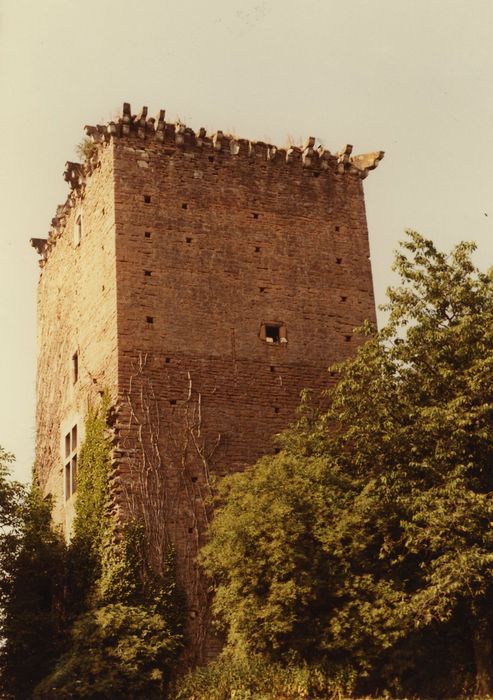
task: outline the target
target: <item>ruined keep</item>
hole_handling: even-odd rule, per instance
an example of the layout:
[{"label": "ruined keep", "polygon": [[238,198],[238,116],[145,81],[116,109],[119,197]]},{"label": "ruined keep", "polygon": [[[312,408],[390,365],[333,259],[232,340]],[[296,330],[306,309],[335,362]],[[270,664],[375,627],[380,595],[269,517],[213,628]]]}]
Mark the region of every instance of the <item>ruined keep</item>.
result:
[{"label": "ruined keep", "polygon": [[212,478],[241,470],[276,448],[272,437],[292,422],[302,389],[322,390],[331,382],[327,367],[353,353],[360,340],[352,331],[366,319],[376,321],[362,181],[383,157],[382,151],[353,157],[350,145],[334,155],[310,138],[304,147],[281,148],[216,132],[212,135],[165,121],[164,110],[154,120],[145,107],[137,117],[125,103],[121,117],[104,126],[88,127],[85,163],[66,163],[65,177],[71,189],[65,203],[58,207],[47,238],[32,239],[41,267],[38,293],[37,470],[44,491],[54,495],[54,519],[69,537],[76,495],[77,459],[87,410],[108,390],[114,406],[112,496],[113,515],[122,521],[143,519],[154,565],[159,568],[170,542],[176,549],[178,581],[186,592],[191,662],[204,661],[220,644],[208,630],[209,592],[195,559],[207,528]]}]

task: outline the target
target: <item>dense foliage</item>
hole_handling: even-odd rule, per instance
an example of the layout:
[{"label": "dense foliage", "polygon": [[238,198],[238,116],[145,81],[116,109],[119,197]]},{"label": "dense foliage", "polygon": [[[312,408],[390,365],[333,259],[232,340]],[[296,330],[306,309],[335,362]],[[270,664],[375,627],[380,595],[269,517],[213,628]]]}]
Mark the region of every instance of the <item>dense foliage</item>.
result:
[{"label": "dense foliage", "polygon": [[134,606],[126,604],[111,604],[101,607],[96,607],[78,618],[72,628],[70,650],[60,658],[53,673],[38,686],[32,698],[60,700],[71,698],[87,698],[115,700],[142,698],[148,700],[163,698],[168,679],[164,672],[174,661],[180,640],[170,630],[163,616],[147,606]]},{"label": "dense foliage", "polygon": [[462,243],[448,256],[412,231],[395,261],[402,283],[389,291],[389,323],[378,333],[364,327],[367,340],[356,357],[338,367],[339,382],[330,395],[330,409],[316,414],[306,404],[297,425],[283,435],[283,453],[263,459],[252,471],[225,479],[220,490],[221,506],[213,522],[210,541],[203,552],[203,564],[216,583],[215,612],[227,631],[229,650],[237,656],[259,652],[276,661],[294,653],[299,661],[354,669],[360,690],[427,693],[438,698],[471,691],[473,683],[483,695],[492,691],[493,499],[493,281],[475,268],[471,260],[473,245]]},{"label": "dense foliage", "polygon": [[282,664],[271,660],[262,655],[230,656],[226,654],[207,666],[196,670],[182,678],[173,697],[177,700],[254,700],[300,700],[307,699],[342,700],[351,696],[352,680],[351,674],[342,674],[335,669],[329,669],[313,665],[297,663],[289,660]]}]

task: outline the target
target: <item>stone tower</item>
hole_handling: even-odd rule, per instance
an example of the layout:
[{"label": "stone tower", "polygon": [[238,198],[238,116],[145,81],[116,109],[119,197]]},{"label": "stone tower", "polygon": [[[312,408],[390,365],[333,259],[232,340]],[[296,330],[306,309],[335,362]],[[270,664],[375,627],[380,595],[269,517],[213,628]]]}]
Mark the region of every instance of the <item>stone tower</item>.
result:
[{"label": "stone tower", "polygon": [[43,488],[55,496],[54,518],[69,536],[77,490],[77,455],[82,439],[85,413],[108,390],[115,407],[112,495],[113,514],[122,521],[143,520],[157,568],[171,542],[176,550],[178,578],[187,595],[191,662],[204,660],[217,646],[208,629],[209,604],[207,586],[195,560],[211,514],[208,503],[213,478],[241,470],[276,448],[272,437],[292,422],[302,389],[322,390],[331,382],[326,367],[354,353],[358,341],[352,330],[375,315],[362,180],[384,155],[380,152],[352,157],[350,145],[333,155],[310,138],[304,147],[281,148],[216,132],[213,136],[165,121],[164,111],[149,119],[145,107],[137,117],[125,103],[121,117],[104,126],[88,127],[85,163],[67,163],[65,177],[71,189],[65,203],[58,208],[47,239],[31,240],[40,257],[38,305],[37,468]]}]

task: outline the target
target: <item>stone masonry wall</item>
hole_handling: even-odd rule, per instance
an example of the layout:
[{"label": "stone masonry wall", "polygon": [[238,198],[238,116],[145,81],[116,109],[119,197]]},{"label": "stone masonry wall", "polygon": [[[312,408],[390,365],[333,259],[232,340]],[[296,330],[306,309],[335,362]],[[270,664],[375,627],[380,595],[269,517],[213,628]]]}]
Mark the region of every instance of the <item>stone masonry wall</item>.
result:
[{"label": "stone masonry wall", "polygon": [[[214,478],[242,469],[276,449],[273,437],[293,420],[301,391],[308,387],[317,393],[329,385],[328,366],[354,353],[359,340],[352,331],[366,319],[375,321],[371,273],[361,171],[349,163],[350,146],[335,157],[314,152],[312,139],[304,150],[279,151],[266,144],[255,144],[218,134],[208,139],[202,131],[197,135],[180,125],[150,124],[127,110],[113,139],[114,149],[120,417],[117,423],[118,461],[114,482],[115,506],[121,518],[144,517],[156,566],[160,566],[170,543],[176,548],[178,578],[188,598],[189,663],[201,662],[217,650],[219,643],[209,632],[209,592],[195,560],[211,515],[208,503]],[[264,337],[264,324],[280,326],[281,342],[267,343]]]}]

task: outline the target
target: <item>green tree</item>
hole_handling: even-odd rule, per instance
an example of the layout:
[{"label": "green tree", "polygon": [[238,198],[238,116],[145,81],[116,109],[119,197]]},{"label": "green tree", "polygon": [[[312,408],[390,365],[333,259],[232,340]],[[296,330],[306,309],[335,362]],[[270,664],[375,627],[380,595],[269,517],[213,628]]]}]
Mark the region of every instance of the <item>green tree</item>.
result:
[{"label": "green tree", "polygon": [[376,686],[406,683],[406,671],[416,669],[416,659],[433,642],[443,649],[436,652],[435,676],[442,665],[452,684],[451,667],[465,669],[470,652],[474,661],[477,691],[485,695],[493,690],[492,648],[493,552],[493,279],[477,270],[470,259],[475,245],[462,243],[448,255],[438,252],[432,242],[411,231],[394,264],[401,277],[400,285],[388,291],[388,324],[378,333],[367,326],[362,331],[367,337],[356,358],[338,366],[339,382],[329,395],[330,409],[317,415],[306,407],[297,425],[283,435],[284,452],[263,460],[252,471],[227,479],[221,488],[222,503],[212,526],[210,543],[203,550],[203,563],[216,585],[215,611],[226,627],[231,649],[259,651],[281,657],[291,648],[303,659],[324,659],[334,663],[349,662]]},{"label": "green tree", "polygon": [[60,652],[63,639],[62,591],[65,554],[65,547],[59,535],[54,532],[51,525],[51,504],[42,498],[35,482],[29,492],[20,484],[7,481],[8,463],[13,458],[3,453],[0,459],[2,474],[0,481],[1,500],[0,515],[3,525],[3,534],[0,539],[2,576],[0,582],[1,608],[0,630],[3,642],[0,648],[1,688],[6,697],[13,697],[17,700],[31,698],[33,688],[46,673]]}]

